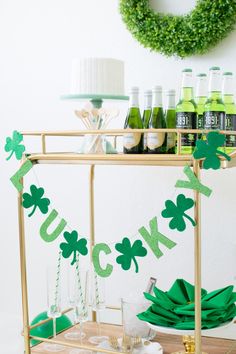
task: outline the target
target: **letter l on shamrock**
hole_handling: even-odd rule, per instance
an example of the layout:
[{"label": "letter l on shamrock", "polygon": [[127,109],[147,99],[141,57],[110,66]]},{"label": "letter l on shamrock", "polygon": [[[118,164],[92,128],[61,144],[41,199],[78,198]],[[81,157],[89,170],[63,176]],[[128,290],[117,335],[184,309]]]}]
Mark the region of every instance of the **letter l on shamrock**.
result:
[{"label": "letter l on shamrock", "polygon": [[169,239],[158,231],[157,218],[157,217],[152,218],[149,223],[151,232],[148,231],[144,226],[139,229],[139,232],[143,238],[147,243],[157,258],[159,259],[163,254],[159,247],[159,243],[161,243],[167,247],[169,249],[171,249],[176,246],[175,242]]}]

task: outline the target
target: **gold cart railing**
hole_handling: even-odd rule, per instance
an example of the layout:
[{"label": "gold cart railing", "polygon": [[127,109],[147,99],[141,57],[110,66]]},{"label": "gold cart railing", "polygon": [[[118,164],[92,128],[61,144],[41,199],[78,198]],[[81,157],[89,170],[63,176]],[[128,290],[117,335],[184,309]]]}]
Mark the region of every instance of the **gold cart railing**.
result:
[{"label": "gold cart railing", "polygon": [[[140,165],[163,166],[183,166],[187,164],[191,165],[196,176],[200,181],[200,175],[201,161],[194,160],[191,155],[185,155],[181,154],[181,136],[186,133],[197,134],[206,134],[210,131],[204,130],[155,129],[118,129],[114,130],[96,130],[62,131],[22,132],[24,137],[31,136],[40,138],[41,142],[41,152],[33,152],[24,157],[30,160],[34,163],[57,164],[85,164],[90,165],[90,175],[89,179],[90,191],[90,212],[90,247],[92,248],[95,242],[94,205],[94,171],[95,165]],[[67,152],[50,152],[47,147],[47,139],[50,137],[60,137],[65,138],[83,137],[87,135],[105,136],[114,138],[114,146],[116,146],[117,139],[127,133],[136,133],[161,132],[165,132],[176,133],[177,149],[177,154],[150,155],[146,154],[82,154]],[[28,303],[27,278],[25,246],[24,211],[22,204],[22,192],[18,193],[18,201],[19,231],[22,297],[23,315],[23,332],[25,343],[25,353],[30,354],[30,340],[31,338],[45,342],[64,344],[62,341],[58,341],[54,339],[48,339],[30,336],[30,329],[34,328],[47,321],[47,320],[32,326],[29,325]],[[194,207],[194,214],[197,224],[194,230],[194,258],[195,280],[195,353],[198,354],[202,353],[201,344],[201,204],[200,192],[194,191],[195,206]],[[221,157],[221,168],[236,167],[236,150],[230,154],[232,161],[227,161]],[[114,354],[114,351],[102,349],[97,347],[72,344],[69,346],[87,349],[97,352],[104,352]],[[236,135],[236,131],[221,131],[222,134],[229,135]],[[117,307],[111,306],[110,308],[117,310]],[[95,313],[92,320],[96,320]],[[64,343],[68,347],[68,342]]]}]

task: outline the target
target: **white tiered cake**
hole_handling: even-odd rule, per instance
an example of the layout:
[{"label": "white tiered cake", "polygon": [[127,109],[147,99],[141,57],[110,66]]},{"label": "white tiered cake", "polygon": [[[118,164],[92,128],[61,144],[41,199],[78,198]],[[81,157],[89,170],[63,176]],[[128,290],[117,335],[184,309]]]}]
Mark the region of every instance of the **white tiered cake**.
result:
[{"label": "white tiered cake", "polygon": [[71,85],[71,94],[84,94],[101,96],[104,95],[109,95],[120,96],[124,95],[124,62],[119,60],[108,58],[86,58],[82,59],[75,59],[72,64]]}]

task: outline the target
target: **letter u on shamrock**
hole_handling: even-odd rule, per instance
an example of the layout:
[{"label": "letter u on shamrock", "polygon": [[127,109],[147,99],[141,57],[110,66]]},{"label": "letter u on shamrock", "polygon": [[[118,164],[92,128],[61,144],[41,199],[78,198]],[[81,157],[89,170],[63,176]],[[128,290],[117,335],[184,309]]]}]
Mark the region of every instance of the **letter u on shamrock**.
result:
[{"label": "letter u on shamrock", "polygon": [[165,203],[166,209],[163,210],[161,214],[164,218],[172,218],[172,219],[169,224],[170,229],[176,229],[179,231],[184,231],[186,228],[185,218],[189,220],[192,224],[194,226],[196,226],[196,222],[187,214],[185,212],[186,210],[191,209],[194,205],[194,200],[190,198],[186,198],[183,194],[178,194],[176,202],[176,206],[173,201],[169,200],[168,199]]}]

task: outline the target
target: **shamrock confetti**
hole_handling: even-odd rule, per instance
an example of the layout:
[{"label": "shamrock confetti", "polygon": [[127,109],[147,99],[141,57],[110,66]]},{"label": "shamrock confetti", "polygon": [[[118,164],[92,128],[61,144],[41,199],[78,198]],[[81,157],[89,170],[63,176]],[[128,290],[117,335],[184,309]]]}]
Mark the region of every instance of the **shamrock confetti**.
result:
[{"label": "shamrock confetti", "polygon": [[6,143],[4,148],[6,152],[11,152],[10,155],[5,159],[8,160],[13,156],[14,152],[17,159],[17,160],[21,160],[23,153],[25,150],[25,146],[21,144],[19,143],[21,143],[23,139],[23,135],[20,133],[16,131],[14,131],[12,137],[13,138],[7,137],[6,139]]},{"label": "shamrock confetti", "polygon": [[203,162],[203,168],[206,169],[219,169],[221,165],[220,159],[219,159],[218,155],[220,155],[224,157],[229,161],[231,160],[230,156],[216,148],[223,146],[225,142],[225,135],[221,134],[216,131],[212,131],[214,132],[209,132],[207,135],[207,141],[202,140],[198,140],[196,143],[196,147],[193,156],[195,159],[199,159],[206,158]]},{"label": "shamrock confetti", "polygon": [[50,203],[50,200],[47,198],[42,198],[42,197],[44,194],[44,189],[41,187],[37,188],[35,185],[31,185],[30,188],[30,190],[31,194],[27,193],[23,193],[23,202],[22,204],[24,208],[29,208],[33,207],[32,211],[31,212],[28,216],[31,217],[34,213],[37,207],[38,207],[43,214],[46,214],[48,211],[48,207]]},{"label": "shamrock confetti", "polygon": [[169,224],[170,229],[176,229],[179,231],[184,231],[186,228],[186,224],[184,218],[188,219],[192,224],[194,226],[196,226],[196,222],[188,215],[184,212],[187,210],[193,207],[194,205],[194,200],[190,198],[186,198],[183,194],[179,194],[176,201],[176,205],[170,200],[166,200],[165,205],[166,209],[163,210],[161,214],[164,218],[172,218],[172,219]]},{"label": "shamrock confetti", "polygon": [[142,242],[141,240],[136,240],[133,244],[133,246],[131,246],[131,241],[127,238],[123,238],[122,243],[118,243],[115,245],[115,249],[122,254],[116,258],[116,262],[121,265],[122,269],[125,270],[129,270],[131,266],[132,261],[134,262],[135,266],[135,272],[138,273],[139,269],[137,261],[135,257],[145,257],[147,253],[147,251],[145,247],[143,247]]},{"label": "shamrock confetti", "polygon": [[82,239],[78,240],[78,235],[77,231],[73,230],[71,233],[66,231],[63,235],[66,241],[60,244],[60,248],[62,251],[62,256],[65,258],[69,258],[73,253],[73,259],[71,263],[72,266],[76,261],[76,256],[77,252],[84,256],[88,254],[87,244],[87,240],[84,238],[80,238]]}]

